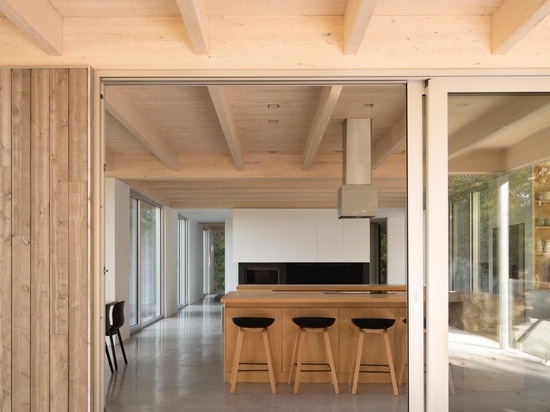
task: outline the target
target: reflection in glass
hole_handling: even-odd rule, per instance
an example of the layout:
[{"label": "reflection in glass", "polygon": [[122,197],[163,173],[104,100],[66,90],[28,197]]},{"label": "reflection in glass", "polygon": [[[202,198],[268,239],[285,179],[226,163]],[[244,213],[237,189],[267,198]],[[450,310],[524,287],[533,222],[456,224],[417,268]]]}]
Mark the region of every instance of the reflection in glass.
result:
[{"label": "reflection in glass", "polygon": [[449,99],[449,350],[452,376],[456,392],[450,396],[450,411],[492,410],[519,411],[550,411],[550,366],[550,243],[550,164],[528,155],[537,152],[524,149],[541,133],[547,132],[550,139],[550,115],[545,107],[550,105],[550,96],[488,95],[453,95]]}]

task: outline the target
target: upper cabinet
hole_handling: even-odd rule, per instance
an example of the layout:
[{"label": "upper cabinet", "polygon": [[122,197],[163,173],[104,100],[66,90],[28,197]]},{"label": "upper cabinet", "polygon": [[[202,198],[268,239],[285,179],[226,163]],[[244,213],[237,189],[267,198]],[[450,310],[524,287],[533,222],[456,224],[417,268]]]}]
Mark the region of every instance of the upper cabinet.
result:
[{"label": "upper cabinet", "polygon": [[233,257],[235,262],[368,262],[370,254],[369,248],[370,240],[369,227],[370,219],[363,219],[343,220],[337,218],[337,211],[333,209],[236,209],[233,213]]}]

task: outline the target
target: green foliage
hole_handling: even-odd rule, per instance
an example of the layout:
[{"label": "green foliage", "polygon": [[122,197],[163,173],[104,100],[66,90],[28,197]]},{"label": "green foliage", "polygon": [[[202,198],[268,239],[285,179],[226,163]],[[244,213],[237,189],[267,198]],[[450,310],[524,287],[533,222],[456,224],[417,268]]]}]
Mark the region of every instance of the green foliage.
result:
[{"label": "green foliage", "polygon": [[215,292],[225,292],[225,232],[215,232],[214,235],[214,288]]}]

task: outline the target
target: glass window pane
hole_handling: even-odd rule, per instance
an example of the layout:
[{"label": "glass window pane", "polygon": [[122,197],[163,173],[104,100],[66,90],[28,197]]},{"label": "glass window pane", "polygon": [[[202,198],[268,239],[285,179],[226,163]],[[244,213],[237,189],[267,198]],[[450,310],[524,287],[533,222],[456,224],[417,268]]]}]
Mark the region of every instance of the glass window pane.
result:
[{"label": "glass window pane", "polygon": [[449,353],[451,380],[449,411],[494,410],[519,411],[547,411],[550,404],[550,370],[547,365],[550,358],[550,233],[550,197],[550,164],[542,160],[541,151],[528,149],[541,136],[550,139],[550,96],[538,95],[500,94],[474,95],[458,94],[449,96]]},{"label": "glass window pane", "polygon": [[160,307],[160,294],[161,290],[160,285],[161,264],[160,255],[160,209],[155,206],[141,200],[140,205],[140,292],[140,304],[141,324],[153,319],[161,314]]},{"label": "glass window pane", "polygon": [[138,236],[137,236],[139,228],[138,221],[138,202],[135,198],[130,198],[130,226],[129,265],[129,323],[130,327],[137,325],[139,321],[137,308],[138,302]]}]

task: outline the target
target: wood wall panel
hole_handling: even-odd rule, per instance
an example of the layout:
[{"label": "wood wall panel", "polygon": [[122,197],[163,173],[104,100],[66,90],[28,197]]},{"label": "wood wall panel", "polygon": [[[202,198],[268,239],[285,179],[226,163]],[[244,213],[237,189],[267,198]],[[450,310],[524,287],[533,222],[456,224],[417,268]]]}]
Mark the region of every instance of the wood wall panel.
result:
[{"label": "wood wall panel", "polygon": [[12,331],[12,272],[11,257],[12,249],[11,244],[12,240],[11,223],[11,121],[11,72],[7,69],[0,69],[0,203],[2,207],[0,211],[0,366],[0,394],[0,411],[10,411],[12,395],[11,391],[12,347],[11,343]]},{"label": "wood wall panel", "polygon": [[[90,273],[88,250],[88,245],[92,240],[88,235],[90,210],[88,189],[90,185],[89,178],[89,167],[91,159],[90,141],[81,137],[89,135],[90,120],[87,102],[90,101],[88,79],[89,73],[87,69],[72,69],[69,73],[69,122],[68,139],[69,143],[68,168],[68,186],[69,226],[68,261],[69,273]],[[69,411],[84,410],[87,404],[88,396],[88,386],[82,384],[90,380],[90,375],[87,365],[88,359],[86,351],[82,349],[88,345],[89,326],[88,322],[89,300],[89,281],[87,277],[70,277],[69,288],[69,349]]]},{"label": "wood wall panel", "polygon": [[89,300],[91,277],[89,234],[90,227],[89,162],[89,74],[87,69],[0,69],[0,128],[2,143],[0,157],[0,238],[1,242],[0,257],[0,363],[0,411],[85,411],[91,408],[88,396],[91,363]]},{"label": "wood wall panel", "polygon": [[12,131],[12,286],[12,406],[13,412],[30,410],[31,396],[31,352],[30,348],[31,334],[31,299],[30,294],[31,288],[30,219],[30,207],[31,203],[30,178],[30,69],[13,70],[12,81],[12,109],[11,113]]},{"label": "wood wall panel", "polygon": [[50,320],[49,301],[51,297],[49,281],[49,252],[51,248],[50,242],[49,187],[50,180],[49,173],[49,69],[36,69],[31,71],[31,410],[48,410],[49,406],[50,336]]}]

